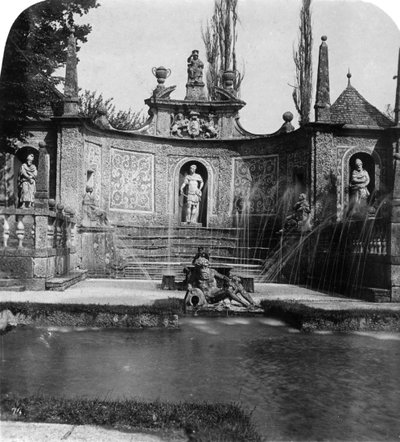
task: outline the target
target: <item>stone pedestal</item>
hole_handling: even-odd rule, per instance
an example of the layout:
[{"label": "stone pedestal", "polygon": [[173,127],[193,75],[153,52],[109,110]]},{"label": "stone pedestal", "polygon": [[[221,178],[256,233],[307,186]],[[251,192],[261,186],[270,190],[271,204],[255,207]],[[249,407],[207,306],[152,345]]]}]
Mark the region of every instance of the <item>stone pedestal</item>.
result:
[{"label": "stone pedestal", "polygon": [[204,89],[205,84],[203,83],[187,83],[186,86],[186,95],[185,100],[196,101],[206,101],[207,98]]},{"label": "stone pedestal", "polygon": [[186,227],[202,227],[202,223],[196,222],[197,223],[193,222],[188,222],[184,221],[186,222],[181,222],[181,226],[182,225]]},{"label": "stone pedestal", "polygon": [[161,289],[166,290],[174,290],[176,289],[175,282],[175,275],[173,274],[163,274],[162,279]]}]

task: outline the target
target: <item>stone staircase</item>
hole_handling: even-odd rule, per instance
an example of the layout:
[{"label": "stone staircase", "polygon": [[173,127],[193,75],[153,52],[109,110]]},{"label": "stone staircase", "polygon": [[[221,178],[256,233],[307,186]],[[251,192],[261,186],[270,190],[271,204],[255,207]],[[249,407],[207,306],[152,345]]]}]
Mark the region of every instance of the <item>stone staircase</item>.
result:
[{"label": "stone staircase", "polygon": [[[174,274],[183,278],[183,268],[191,264],[199,246],[203,247],[210,255],[210,261],[213,267],[221,271],[229,269],[233,273],[253,277],[257,283],[269,249],[265,247],[250,247],[243,238],[245,236],[242,230],[234,228],[175,227],[171,228],[160,227],[115,226],[114,245],[120,264],[115,265],[112,276],[116,278],[147,279],[161,280],[163,274]],[[90,276],[102,276],[100,275],[90,274]]]}]

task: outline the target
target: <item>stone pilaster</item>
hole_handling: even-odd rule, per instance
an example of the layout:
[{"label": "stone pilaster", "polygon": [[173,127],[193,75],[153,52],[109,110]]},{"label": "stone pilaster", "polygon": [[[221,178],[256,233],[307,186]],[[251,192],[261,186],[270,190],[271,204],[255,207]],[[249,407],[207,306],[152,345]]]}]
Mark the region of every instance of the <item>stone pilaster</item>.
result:
[{"label": "stone pilaster", "polygon": [[[390,267],[391,291],[391,302],[400,302],[400,157],[399,153],[395,153],[394,156],[393,182],[392,205],[392,211],[391,216],[389,249],[391,266]],[[399,150],[400,140],[399,138],[396,143],[397,147],[397,151]]]},{"label": "stone pilaster", "polygon": [[397,82],[396,92],[395,105],[394,111],[395,117],[395,123],[398,127],[399,123],[400,113],[400,50],[399,48],[398,63]]},{"label": "stone pilaster", "polygon": [[85,192],[86,178],[84,169],[85,165],[83,160],[84,156],[84,141],[80,126],[80,121],[77,119],[62,119],[60,122],[60,137],[59,148],[60,156],[58,164],[57,189],[57,201],[65,207],[72,209],[76,213],[78,218],[80,219],[82,204],[82,199]]},{"label": "stone pilaster", "polygon": [[49,189],[50,163],[50,158],[46,143],[41,142],[39,146],[38,174],[36,184],[35,207],[48,209]]}]

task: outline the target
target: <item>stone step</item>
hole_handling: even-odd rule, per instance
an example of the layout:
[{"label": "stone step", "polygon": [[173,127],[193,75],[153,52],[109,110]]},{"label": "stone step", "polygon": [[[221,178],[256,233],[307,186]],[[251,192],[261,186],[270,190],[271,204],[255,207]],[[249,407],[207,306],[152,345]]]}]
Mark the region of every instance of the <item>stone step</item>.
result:
[{"label": "stone step", "polygon": [[88,271],[86,270],[75,270],[66,275],[61,275],[46,281],[46,289],[54,291],[63,291],[67,288],[85,279],[86,279]]},{"label": "stone step", "polygon": [[[167,250],[185,252],[191,254],[197,253],[198,243],[196,245],[185,243],[159,244],[151,243],[123,243],[117,242],[115,246],[119,249],[129,249],[148,252],[154,251]],[[215,253],[216,255],[229,254],[241,255],[242,254],[266,254],[269,252],[269,248],[263,247],[246,247],[235,245],[229,245],[226,244],[222,245],[217,245],[204,247],[206,251],[207,251],[211,254]]]},{"label": "stone step", "polygon": [[7,286],[0,286],[0,292],[9,291],[16,292],[20,292],[25,291],[26,287],[23,285],[9,285]]},{"label": "stone step", "polygon": [[224,235],[225,237],[230,236],[237,237],[238,233],[245,232],[245,229],[235,228],[222,228],[206,227],[170,226],[172,227],[164,226],[143,226],[131,225],[133,226],[125,225],[114,225],[114,227],[116,234],[124,232],[134,235],[148,236],[149,235],[167,235],[181,234],[191,235],[195,233],[207,234],[217,236]]},{"label": "stone step", "polygon": [[18,286],[23,285],[19,279],[9,278],[0,278],[0,289],[1,287],[5,287]]},{"label": "stone step", "polygon": [[[152,254],[144,255],[133,255],[125,256],[121,254],[124,260],[124,265],[136,264],[140,264],[144,262],[150,262],[154,263],[167,261],[177,263],[186,263],[185,265],[191,264],[192,262],[193,255],[174,255],[164,254],[150,255]],[[228,265],[235,264],[245,265],[252,264],[262,266],[265,261],[264,259],[247,257],[225,256],[214,256],[213,254],[211,261],[212,264],[224,264]]]}]

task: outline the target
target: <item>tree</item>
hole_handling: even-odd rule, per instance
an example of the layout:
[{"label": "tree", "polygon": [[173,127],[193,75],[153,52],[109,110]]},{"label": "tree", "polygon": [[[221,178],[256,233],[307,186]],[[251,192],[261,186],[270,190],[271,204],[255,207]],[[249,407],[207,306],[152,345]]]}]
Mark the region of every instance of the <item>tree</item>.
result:
[{"label": "tree", "polygon": [[302,0],[302,6],[300,14],[299,36],[298,49],[294,53],[294,60],[296,72],[296,82],[292,94],[296,109],[300,118],[300,125],[304,125],[310,121],[310,116],[312,101],[312,45],[313,41],[312,36],[311,13],[310,9],[312,0]]},{"label": "tree", "polygon": [[122,130],[133,130],[138,128],[144,124],[146,117],[142,110],[137,112],[130,109],[128,111],[116,110],[112,102],[113,98],[104,99],[102,94],[98,95],[96,91],[85,90],[84,92],[80,94],[80,111],[82,116],[89,117],[93,122],[100,116],[101,112],[105,112],[107,118],[112,127]]},{"label": "tree", "polygon": [[244,75],[237,70],[237,58],[236,53],[238,12],[237,11],[238,0],[215,0],[213,15],[207,24],[205,29],[202,29],[202,38],[205,45],[208,65],[206,73],[206,82],[209,93],[211,99],[215,99],[214,86],[221,86],[221,73],[232,69],[236,74],[234,85],[234,90],[239,91]]},{"label": "tree", "polygon": [[[18,16],[11,29],[6,43],[0,80],[0,136],[1,148],[10,148],[10,139],[15,138],[23,140],[25,135],[23,128],[26,120],[43,118],[50,103],[54,103],[61,94],[56,90],[56,86],[62,82],[62,78],[53,75],[56,70],[64,65],[66,61],[68,38],[70,34],[74,15],[81,16],[88,13],[90,9],[98,7],[97,0],[48,0],[37,4],[27,9]],[[88,35],[91,31],[91,26],[87,24],[80,25],[74,24],[74,34],[78,41],[77,51],[80,43],[85,43]]]}]

